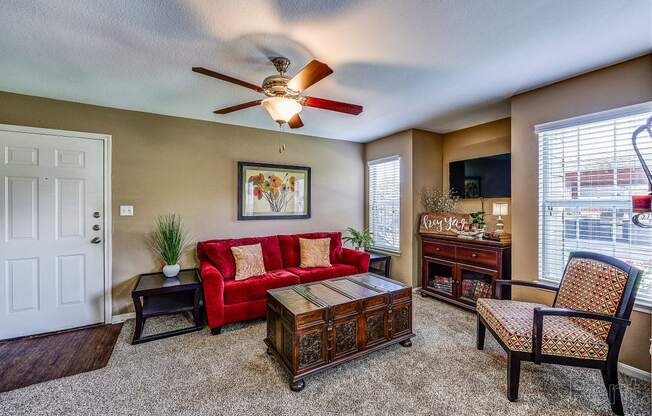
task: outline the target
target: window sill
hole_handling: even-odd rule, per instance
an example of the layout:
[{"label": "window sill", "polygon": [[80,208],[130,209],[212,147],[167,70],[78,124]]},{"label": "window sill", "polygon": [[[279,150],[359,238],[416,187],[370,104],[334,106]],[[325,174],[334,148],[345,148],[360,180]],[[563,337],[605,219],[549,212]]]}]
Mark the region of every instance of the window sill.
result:
[{"label": "window sill", "polygon": [[638,299],[635,303],[633,310],[643,313],[650,314],[652,314],[652,304],[648,301],[638,301]]},{"label": "window sill", "polygon": [[400,251],[396,251],[385,249],[373,247],[372,247],[368,250],[372,252],[376,252],[380,254],[385,254],[393,256],[400,256],[401,254],[401,252]]}]

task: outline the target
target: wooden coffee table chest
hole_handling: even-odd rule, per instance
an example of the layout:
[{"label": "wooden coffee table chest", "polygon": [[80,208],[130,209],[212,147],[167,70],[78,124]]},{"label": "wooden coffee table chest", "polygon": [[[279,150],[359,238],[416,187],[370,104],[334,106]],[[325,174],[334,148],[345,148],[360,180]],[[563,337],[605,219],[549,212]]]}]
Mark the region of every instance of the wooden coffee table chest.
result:
[{"label": "wooden coffee table chest", "polygon": [[304,377],[372,352],[391,344],[398,343],[406,347],[411,346],[412,328],[412,292],[411,287],[369,272],[351,276],[282,288],[267,291],[267,353],[275,355],[290,374],[290,388],[298,392],[305,387]]}]

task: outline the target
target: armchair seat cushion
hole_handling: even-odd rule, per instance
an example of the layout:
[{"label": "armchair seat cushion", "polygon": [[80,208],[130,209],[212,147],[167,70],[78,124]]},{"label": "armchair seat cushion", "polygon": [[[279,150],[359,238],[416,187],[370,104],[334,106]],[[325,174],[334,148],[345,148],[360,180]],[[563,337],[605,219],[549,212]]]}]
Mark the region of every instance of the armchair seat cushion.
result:
[{"label": "armchair seat cushion", "polygon": [[299,284],[299,277],[296,275],[285,270],[273,270],[262,275],[250,277],[243,280],[228,280],[224,281],[224,304],[228,305],[257,300],[266,299],[266,290],[271,289]]},{"label": "armchair seat cushion", "polygon": [[[533,353],[532,333],[535,308],[548,306],[542,304],[516,301],[482,298],[477,301],[477,312],[500,339],[510,350]],[[604,340],[578,323],[575,319],[557,316],[545,316],[543,326],[542,354],[594,360],[605,360],[608,352],[608,345]]]},{"label": "armchair seat cushion", "polygon": [[344,264],[334,264],[329,267],[310,267],[306,268],[296,267],[291,267],[287,269],[290,272],[299,276],[302,283],[308,283],[332,278],[356,274],[359,272],[355,266]]}]

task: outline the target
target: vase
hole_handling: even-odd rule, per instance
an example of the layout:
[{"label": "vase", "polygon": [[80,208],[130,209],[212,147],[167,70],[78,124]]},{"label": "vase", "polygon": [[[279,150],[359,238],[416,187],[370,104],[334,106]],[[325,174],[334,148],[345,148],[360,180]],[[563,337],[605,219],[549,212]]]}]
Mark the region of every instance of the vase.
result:
[{"label": "vase", "polygon": [[176,277],[178,274],[180,270],[180,266],[179,264],[176,264],[172,265],[165,265],[162,270],[163,274],[168,278]]}]

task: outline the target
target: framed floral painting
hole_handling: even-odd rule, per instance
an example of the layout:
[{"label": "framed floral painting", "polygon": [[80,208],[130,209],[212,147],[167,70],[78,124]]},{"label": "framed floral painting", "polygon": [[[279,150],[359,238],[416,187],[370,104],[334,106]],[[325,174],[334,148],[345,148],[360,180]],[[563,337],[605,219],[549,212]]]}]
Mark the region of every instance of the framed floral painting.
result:
[{"label": "framed floral painting", "polygon": [[246,162],[238,162],[238,220],[292,219],[306,219],[311,217],[311,172],[309,167],[294,166]]}]

